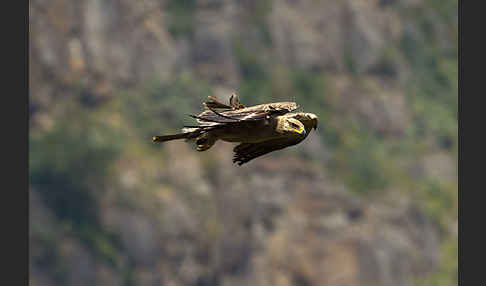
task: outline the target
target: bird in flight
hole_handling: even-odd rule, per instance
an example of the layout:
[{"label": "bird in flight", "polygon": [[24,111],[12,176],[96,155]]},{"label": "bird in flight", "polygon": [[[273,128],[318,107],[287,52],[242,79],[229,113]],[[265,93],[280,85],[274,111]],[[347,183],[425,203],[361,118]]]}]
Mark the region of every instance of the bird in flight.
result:
[{"label": "bird in flight", "polygon": [[197,120],[199,125],[191,126],[184,126],[182,133],[153,137],[153,142],[164,142],[179,139],[194,140],[198,151],[205,151],[212,147],[218,139],[229,142],[237,142],[241,143],[233,148],[234,153],[233,162],[241,166],[249,161],[268,153],[298,144],[308,136],[311,130],[317,128],[318,119],[316,115],[311,113],[291,113],[298,108],[296,102],[276,102],[246,107],[241,104],[236,94],[232,94],[228,106],[209,95],[209,101],[202,103],[207,109],[197,115],[189,115]]}]

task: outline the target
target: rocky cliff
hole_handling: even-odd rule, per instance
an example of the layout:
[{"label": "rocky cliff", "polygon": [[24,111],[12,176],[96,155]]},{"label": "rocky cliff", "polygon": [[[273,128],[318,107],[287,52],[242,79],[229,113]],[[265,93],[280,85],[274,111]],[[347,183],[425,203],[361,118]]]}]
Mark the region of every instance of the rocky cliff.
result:
[{"label": "rocky cliff", "polygon": [[[258,1],[180,0],[115,1],[111,0],[30,0],[29,9],[30,200],[30,285],[438,285],[457,284],[457,1],[378,0],[317,1],[313,0]],[[208,94],[224,100],[235,90],[245,105],[269,101],[294,100],[306,111],[319,114],[319,130],[298,146],[273,153],[239,168],[231,164],[231,144],[219,143],[208,152],[196,153],[190,144],[175,142],[154,146],[149,142],[152,135],[176,130],[186,122],[183,114],[198,112]]]}]

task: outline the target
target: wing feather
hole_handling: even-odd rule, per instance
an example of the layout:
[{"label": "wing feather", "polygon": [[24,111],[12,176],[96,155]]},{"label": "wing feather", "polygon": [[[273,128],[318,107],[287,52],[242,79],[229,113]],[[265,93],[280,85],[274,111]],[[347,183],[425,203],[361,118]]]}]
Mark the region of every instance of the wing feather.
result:
[{"label": "wing feather", "polygon": [[303,140],[303,138],[298,137],[282,138],[274,139],[259,143],[242,143],[238,145],[233,149],[234,153],[233,162],[241,166],[241,165],[246,163],[256,158],[274,151],[282,149],[297,144]]},{"label": "wing feather", "polygon": [[239,102],[239,99],[237,94],[233,93],[230,98],[230,106],[234,109],[240,109],[245,108],[245,106]]},{"label": "wing feather", "polygon": [[233,110],[245,108],[245,106],[239,102],[238,94],[233,93],[230,98],[229,101],[230,104],[228,105],[221,102],[219,100],[212,96],[208,96],[209,101],[203,103],[203,105],[210,109],[222,109]]},{"label": "wing feather", "polygon": [[271,116],[276,116],[288,113],[297,108],[296,102],[278,102],[276,103],[264,104],[232,110],[216,111],[213,107],[206,104],[207,109],[198,115],[190,115],[198,120],[198,123],[211,122],[227,124],[248,121],[263,120]]},{"label": "wing feather", "polygon": [[208,96],[209,100],[209,101],[203,103],[203,105],[209,108],[217,108],[228,109],[232,109],[232,106],[228,105],[225,104],[221,102],[214,97],[212,96]]}]

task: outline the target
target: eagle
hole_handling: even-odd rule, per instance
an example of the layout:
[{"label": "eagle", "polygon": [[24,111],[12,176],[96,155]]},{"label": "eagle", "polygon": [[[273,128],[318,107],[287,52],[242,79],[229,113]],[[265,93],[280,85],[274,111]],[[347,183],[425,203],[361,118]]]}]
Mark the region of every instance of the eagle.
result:
[{"label": "eagle", "polygon": [[227,105],[210,96],[208,101],[203,103],[206,109],[198,115],[188,115],[197,120],[198,125],[184,126],[181,133],[171,135],[153,136],[153,142],[164,142],[179,139],[195,141],[197,151],[205,151],[212,147],[217,140],[229,142],[237,142],[241,143],[233,148],[234,153],[233,162],[240,166],[256,158],[274,151],[298,144],[306,138],[312,130],[317,128],[318,118],[315,114],[300,112],[291,113],[298,108],[296,102],[276,102],[246,107],[240,103],[237,95],[233,92]]}]

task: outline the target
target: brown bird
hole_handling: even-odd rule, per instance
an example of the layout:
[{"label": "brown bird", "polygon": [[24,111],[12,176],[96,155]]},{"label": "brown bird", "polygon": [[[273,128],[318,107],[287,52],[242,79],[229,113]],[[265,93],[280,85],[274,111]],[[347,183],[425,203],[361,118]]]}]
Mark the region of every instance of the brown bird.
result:
[{"label": "brown bird", "polygon": [[278,102],[246,107],[241,104],[236,94],[231,94],[229,106],[210,96],[209,101],[202,104],[208,109],[197,115],[188,115],[198,120],[199,126],[184,126],[181,133],[172,135],[158,136],[153,137],[153,142],[162,142],[179,139],[195,140],[197,151],[205,151],[212,147],[217,140],[221,140],[229,142],[241,142],[233,148],[234,153],[233,162],[239,165],[246,163],[253,159],[274,151],[298,144],[307,137],[312,128],[317,129],[318,117],[311,113],[290,113],[297,108],[296,102]]}]

